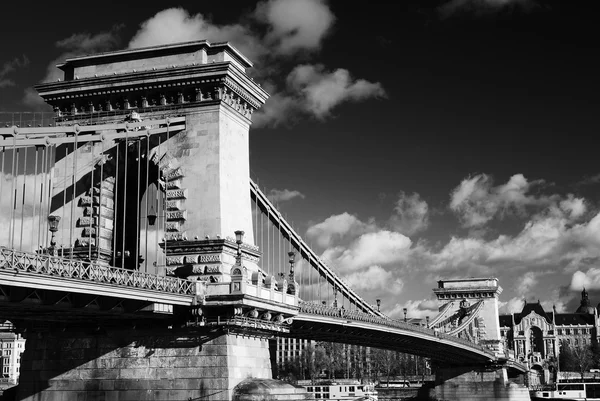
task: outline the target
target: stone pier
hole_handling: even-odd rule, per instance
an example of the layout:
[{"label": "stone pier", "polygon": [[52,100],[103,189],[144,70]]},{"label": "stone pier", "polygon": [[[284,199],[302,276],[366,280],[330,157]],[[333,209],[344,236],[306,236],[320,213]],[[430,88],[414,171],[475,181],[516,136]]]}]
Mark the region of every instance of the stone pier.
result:
[{"label": "stone pier", "polygon": [[463,367],[441,368],[436,369],[436,379],[435,386],[430,392],[430,396],[439,401],[529,401],[530,399],[528,388],[509,380],[506,367],[504,367],[461,366]]},{"label": "stone pier", "polygon": [[27,336],[27,346],[22,358],[20,382],[16,394],[16,400],[31,401],[93,400],[136,401],[150,400],[155,401],[232,400],[234,388],[243,381],[249,379],[271,379],[268,339],[259,337],[221,332],[199,331],[177,331],[164,329],[140,330],[136,329],[92,332],[83,330],[69,329],[36,333]]}]

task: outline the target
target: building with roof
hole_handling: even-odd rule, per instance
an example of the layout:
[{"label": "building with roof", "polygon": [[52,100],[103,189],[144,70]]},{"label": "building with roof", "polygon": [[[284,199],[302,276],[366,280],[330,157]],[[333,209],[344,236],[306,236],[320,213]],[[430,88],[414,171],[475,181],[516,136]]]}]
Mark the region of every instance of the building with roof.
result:
[{"label": "building with roof", "polygon": [[515,358],[522,362],[528,363],[531,368],[541,370],[547,368],[551,371],[556,370],[561,346],[579,347],[592,345],[598,341],[598,310],[590,304],[587,291],[583,289],[579,308],[573,313],[557,313],[555,308],[550,312],[544,310],[539,300],[536,304],[525,301],[522,312],[499,316],[501,335],[505,348],[514,353]]},{"label": "building with roof", "polygon": [[0,376],[0,389],[12,386],[18,382],[20,371],[21,354],[24,352],[25,346],[25,340],[21,335],[14,332],[14,328],[11,322],[5,321],[0,323],[0,368],[2,372],[2,376]]}]

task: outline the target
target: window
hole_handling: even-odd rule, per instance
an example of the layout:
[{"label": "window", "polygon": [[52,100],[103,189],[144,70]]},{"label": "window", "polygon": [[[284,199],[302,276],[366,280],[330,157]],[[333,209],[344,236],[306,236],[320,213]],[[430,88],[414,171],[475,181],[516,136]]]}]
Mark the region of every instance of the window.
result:
[{"label": "window", "polygon": [[9,372],[9,368],[8,366],[4,366],[3,369],[3,374],[8,374]]},{"label": "window", "polygon": [[8,365],[9,362],[9,358],[3,358],[3,365]]},{"label": "window", "polygon": [[565,329],[565,334],[567,335],[571,335],[571,329]]},{"label": "window", "polygon": [[563,334],[563,330],[561,329],[557,329],[557,331],[558,335],[562,335]]}]

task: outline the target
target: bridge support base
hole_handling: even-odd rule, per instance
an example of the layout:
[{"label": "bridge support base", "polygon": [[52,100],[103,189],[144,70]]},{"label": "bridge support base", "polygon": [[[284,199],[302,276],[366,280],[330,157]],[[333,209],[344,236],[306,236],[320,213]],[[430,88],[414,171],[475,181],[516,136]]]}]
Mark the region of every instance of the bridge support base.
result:
[{"label": "bridge support base", "polygon": [[260,337],[230,334],[221,332],[196,332],[155,329],[147,330],[111,331],[91,334],[80,330],[55,331],[39,333],[28,333],[25,351],[22,356],[20,382],[16,390],[15,400],[36,401],[99,400],[105,401],[182,400],[232,400],[234,389],[239,383],[248,378],[270,379],[272,375],[269,354],[268,340]]},{"label": "bridge support base", "polygon": [[487,368],[470,366],[472,367],[457,367],[437,368],[435,386],[432,390],[430,395],[439,401],[485,401],[490,400],[499,401],[530,401],[529,391],[527,388],[519,384],[509,381],[506,368],[502,367]]}]

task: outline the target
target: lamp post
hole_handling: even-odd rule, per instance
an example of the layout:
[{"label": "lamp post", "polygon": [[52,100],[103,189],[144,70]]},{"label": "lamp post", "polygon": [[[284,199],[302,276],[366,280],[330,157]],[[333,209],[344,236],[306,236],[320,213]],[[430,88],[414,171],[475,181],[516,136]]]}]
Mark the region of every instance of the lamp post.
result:
[{"label": "lamp post", "polygon": [[289,275],[290,281],[294,282],[294,271],[295,257],[296,253],[293,251],[289,251],[291,252],[288,252],[290,267],[290,271]]},{"label": "lamp post", "polygon": [[338,287],[334,286],[333,290],[334,296],[334,300],[333,305],[336,309],[338,305],[337,300],[337,288]]},{"label": "lamp post", "polygon": [[155,222],[156,222],[157,216],[154,210],[154,206],[152,205],[151,205],[147,216],[148,222],[148,223],[150,226],[154,226]]},{"label": "lamp post", "polygon": [[380,311],[381,299],[376,299],[377,309],[379,313]]},{"label": "lamp post", "polygon": [[429,328],[430,317],[428,316],[426,316],[426,327]]},{"label": "lamp post", "polygon": [[242,264],[242,258],[241,245],[243,242],[244,231],[238,230],[235,233],[237,248],[236,261],[236,265],[241,266]]},{"label": "lamp post", "polygon": [[404,318],[404,322],[408,321],[407,320],[407,308],[403,308]]},{"label": "lamp post", "polygon": [[50,247],[48,251],[50,255],[55,256],[56,244],[55,238],[55,234],[58,230],[58,225],[60,221],[60,216],[53,215],[49,215],[51,216],[48,216],[49,230],[52,234],[50,243]]}]

